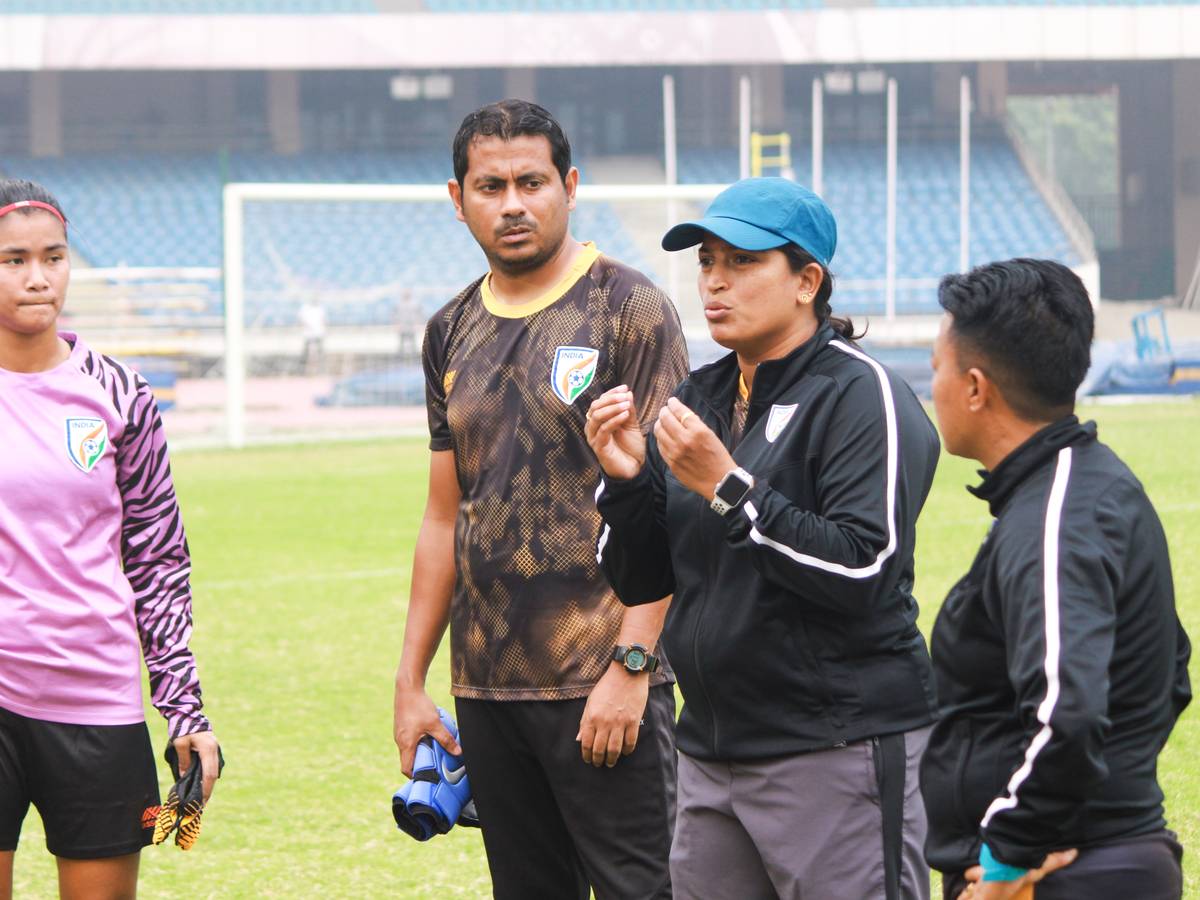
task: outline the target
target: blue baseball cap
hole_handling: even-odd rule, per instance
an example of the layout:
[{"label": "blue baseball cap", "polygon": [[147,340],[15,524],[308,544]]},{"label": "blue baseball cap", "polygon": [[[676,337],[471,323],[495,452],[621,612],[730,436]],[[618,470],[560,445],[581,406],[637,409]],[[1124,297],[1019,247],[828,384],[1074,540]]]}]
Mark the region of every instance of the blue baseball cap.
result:
[{"label": "blue baseball cap", "polygon": [[831,210],[818,195],[791,180],[779,177],[760,177],[740,180],[723,191],[712,201],[701,219],[676,225],[665,234],[661,243],[664,250],[675,251],[698,245],[708,232],[736,247],[751,251],[777,248],[790,243],[798,245],[824,266],[828,267],[836,249],[837,225]]}]

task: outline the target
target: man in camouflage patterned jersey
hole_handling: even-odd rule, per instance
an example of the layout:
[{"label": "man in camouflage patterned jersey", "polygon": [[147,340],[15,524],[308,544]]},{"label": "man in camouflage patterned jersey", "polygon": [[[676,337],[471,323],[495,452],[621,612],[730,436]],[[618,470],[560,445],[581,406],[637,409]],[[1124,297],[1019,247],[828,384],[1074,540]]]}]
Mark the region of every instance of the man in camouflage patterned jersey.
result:
[{"label": "man in camouflage patterned jersey", "polygon": [[674,816],[675,772],[673,677],[655,653],[669,598],[626,611],[598,570],[594,544],[600,523],[593,498],[600,476],[582,431],[590,402],[610,387],[626,384],[642,402],[636,413],[647,430],[688,366],[675,308],[645,276],[569,235],[578,177],[565,134],[547,111],[530,102],[509,99],[469,114],[454,140],[454,177],[448,187],[457,212],[487,256],[490,270],[437,313],[427,325],[423,351],[432,451],[428,500],[417,544],[403,651],[396,679],[395,736],[405,773],[410,775],[415,746],[425,733],[459,753],[425,690],[425,675],[448,623],[451,631],[452,692],[496,897],[596,898],[658,898],[671,896],[667,862]]}]

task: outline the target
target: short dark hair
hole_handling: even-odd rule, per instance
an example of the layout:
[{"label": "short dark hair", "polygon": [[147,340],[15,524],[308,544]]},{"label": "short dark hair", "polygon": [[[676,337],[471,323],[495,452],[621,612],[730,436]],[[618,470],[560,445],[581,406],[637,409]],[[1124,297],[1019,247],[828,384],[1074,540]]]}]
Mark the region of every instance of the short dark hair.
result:
[{"label": "short dark hair", "polygon": [[468,152],[472,142],[479,137],[497,137],[504,141],[520,136],[544,136],[550,144],[552,161],[564,182],[571,168],[571,150],[569,142],[559,124],[545,108],[532,102],[518,99],[508,99],[482,107],[466,116],[453,140],[452,151],[455,178],[462,186],[468,169]]},{"label": "short dark hair", "polygon": [[1088,371],[1095,316],[1085,285],[1071,269],[1055,261],[1020,258],[979,266],[968,273],[947,275],[941,280],[938,292],[939,304],[953,317],[952,330],[964,366],[977,364],[994,380],[1014,413],[1029,421],[1051,421],[1073,410],[1076,392]]},{"label": "short dark hair", "polygon": [[834,278],[828,267],[817,260],[805,249],[794,243],[789,243],[779,248],[787,258],[791,271],[798,274],[809,265],[814,263],[820,267],[823,275],[821,284],[814,299],[814,314],[820,323],[829,322],[836,333],[844,339],[853,341],[863,336],[864,332],[856,334],[853,322],[849,317],[833,316],[831,302]]},{"label": "short dark hair", "polygon": [[[23,201],[37,201],[54,207],[66,222],[66,217],[58,200],[45,188],[36,182],[20,179],[0,179],[0,207]],[[27,207],[12,211],[13,213],[29,215],[37,211],[36,207]]]}]

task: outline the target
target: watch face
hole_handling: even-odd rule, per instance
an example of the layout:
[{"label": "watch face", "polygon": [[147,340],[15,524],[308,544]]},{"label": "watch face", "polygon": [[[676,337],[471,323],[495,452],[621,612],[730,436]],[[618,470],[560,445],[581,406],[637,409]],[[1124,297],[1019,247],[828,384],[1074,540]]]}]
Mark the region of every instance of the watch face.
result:
[{"label": "watch face", "polygon": [[636,648],[630,648],[625,655],[624,666],[628,669],[637,671],[643,669],[646,665],[646,655],[644,651]]},{"label": "watch face", "polygon": [[750,486],[736,473],[730,473],[721,483],[715,492],[715,496],[727,504],[734,505],[744,496]]}]

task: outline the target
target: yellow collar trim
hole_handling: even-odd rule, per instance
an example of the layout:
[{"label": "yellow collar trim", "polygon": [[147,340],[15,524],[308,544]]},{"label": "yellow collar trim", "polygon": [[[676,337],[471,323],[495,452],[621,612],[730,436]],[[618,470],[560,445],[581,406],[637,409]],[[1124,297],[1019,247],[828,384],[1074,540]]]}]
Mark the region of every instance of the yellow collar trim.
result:
[{"label": "yellow collar trim", "polygon": [[738,388],[739,396],[743,402],[747,402],[750,395],[750,389],[747,385],[742,372],[739,369]]},{"label": "yellow collar trim", "polygon": [[491,272],[486,276],[481,285],[481,294],[483,305],[488,312],[498,317],[514,319],[527,317],[550,306],[561,298],[591,267],[601,254],[593,242],[586,242],[568,271],[559,282],[539,297],[522,304],[508,304],[498,300],[491,289]]}]

